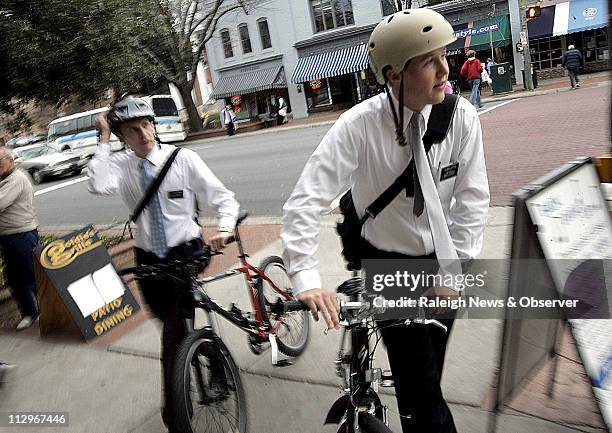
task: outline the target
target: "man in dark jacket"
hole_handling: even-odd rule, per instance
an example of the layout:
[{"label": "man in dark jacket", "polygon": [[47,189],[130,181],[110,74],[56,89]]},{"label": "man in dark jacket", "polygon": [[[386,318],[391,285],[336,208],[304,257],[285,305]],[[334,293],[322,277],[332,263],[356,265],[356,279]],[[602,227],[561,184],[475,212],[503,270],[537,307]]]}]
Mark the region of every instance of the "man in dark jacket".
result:
[{"label": "man in dark jacket", "polygon": [[581,65],[582,67],[583,60],[581,52],[574,47],[574,45],[569,45],[568,49],[562,58],[562,66],[567,69],[570,78],[571,88],[574,89],[580,87],[580,80],[578,76]]}]

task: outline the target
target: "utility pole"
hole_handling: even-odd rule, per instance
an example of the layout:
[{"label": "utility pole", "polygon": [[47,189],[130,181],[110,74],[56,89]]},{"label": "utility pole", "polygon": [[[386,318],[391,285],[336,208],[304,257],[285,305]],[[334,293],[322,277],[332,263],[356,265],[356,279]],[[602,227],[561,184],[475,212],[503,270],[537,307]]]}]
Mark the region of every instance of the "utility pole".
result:
[{"label": "utility pole", "polygon": [[523,46],[524,68],[524,78],[526,85],[527,90],[534,90],[532,77],[531,70],[531,60],[529,44],[529,37],[528,30],[526,13],[527,9],[527,0],[519,0],[519,14],[521,22],[521,29],[525,36],[525,40]]}]

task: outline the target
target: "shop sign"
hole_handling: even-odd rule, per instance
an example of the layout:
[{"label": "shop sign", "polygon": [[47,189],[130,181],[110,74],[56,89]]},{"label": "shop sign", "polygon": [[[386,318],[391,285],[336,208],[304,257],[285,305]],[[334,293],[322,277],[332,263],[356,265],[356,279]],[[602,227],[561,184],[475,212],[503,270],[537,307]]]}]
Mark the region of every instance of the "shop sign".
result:
[{"label": "shop sign", "polygon": [[311,80],[310,79],[309,84],[312,90],[316,90],[320,89],[322,85],[321,80],[315,79],[316,80]]},{"label": "shop sign", "polygon": [[480,25],[475,27],[458,30],[454,32],[456,38],[465,38],[468,36],[475,36],[487,33],[491,31],[495,31],[499,30],[500,26],[499,22],[489,23]]},{"label": "shop sign", "polygon": [[241,105],[242,100],[240,95],[236,95],[231,98],[231,103],[234,107],[235,106]]}]

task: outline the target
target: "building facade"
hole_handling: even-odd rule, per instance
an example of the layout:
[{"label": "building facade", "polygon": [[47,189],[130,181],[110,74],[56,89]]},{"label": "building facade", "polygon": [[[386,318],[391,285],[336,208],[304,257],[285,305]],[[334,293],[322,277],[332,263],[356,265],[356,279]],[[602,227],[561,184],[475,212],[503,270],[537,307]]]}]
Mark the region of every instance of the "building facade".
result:
[{"label": "building facade", "polygon": [[[349,107],[378,92],[376,81],[368,67],[367,42],[372,31],[384,16],[394,12],[389,0],[269,0],[248,15],[238,12],[224,17],[206,48],[213,86],[212,96],[224,104],[233,104],[239,119],[254,119],[273,110],[280,97],[285,97],[294,118],[301,118],[315,112]],[[451,79],[456,79],[468,49],[473,49],[483,62],[489,57],[498,63],[508,62],[515,82],[522,83],[523,53],[520,48],[521,19],[518,0],[451,0],[430,7],[444,15],[454,28],[458,40],[446,49]],[[571,0],[544,6],[541,18],[529,22],[529,28],[532,60],[542,76],[547,70],[561,75],[560,58],[571,42],[582,50],[587,64],[602,64],[608,57],[606,0]],[[553,23],[567,21],[563,31],[561,23],[551,27],[550,34],[543,24],[549,15],[549,8],[562,10],[565,15],[554,13]],[[413,8],[427,2],[413,1]]]}]

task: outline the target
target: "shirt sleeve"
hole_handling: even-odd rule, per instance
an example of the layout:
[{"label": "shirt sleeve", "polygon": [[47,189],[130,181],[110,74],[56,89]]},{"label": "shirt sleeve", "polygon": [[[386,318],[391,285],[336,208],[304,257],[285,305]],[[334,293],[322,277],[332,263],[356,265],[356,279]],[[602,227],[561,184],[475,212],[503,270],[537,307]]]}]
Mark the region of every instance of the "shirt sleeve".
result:
[{"label": "shirt sleeve", "polygon": [[239,210],[239,203],[235,200],[233,192],[226,188],[223,184],[214,174],[202,159],[194,151],[187,149],[182,149],[181,153],[185,152],[192,182],[192,187],[199,203],[203,203],[216,211],[219,229],[228,229],[232,230],[235,226]]},{"label": "shirt sleeve", "polygon": [[449,216],[451,221],[449,227],[451,237],[460,259],[471,259],[476,257],[480,252],[482,248],[485,224],[487,219],[490,196],[483,147],[482,134],[480,121],[475,109],[471,106],[465,107],[466,114],[465,128],[462,136],[460,152],[458,156],[459,168],[454,190],[454,203],[451,207]]},{"label": "shirt sleeve", "polygon": [[0,212],[3,212],[17,200],[23,191],[23,184],[17,181],[17,176],[11,176],[0,183]]},{"label": "shirt sleeve", "polygon": [[88,164],[88,189],[90,193],[98,195],[111,196],[118,194],[122,175],[119,166],[122,161],[126,161],[129,157],[128,151],[121,151],[111,154],[111,148],[110,144],[100,143],[93,157]]},{"label": "shirt sleeve", "polygon": [[327,133],[308,161],[292,193],[283,208],[283,215],[281,237],[284,249],[283,257],[296,294],[303,291],[321,287],[321,279],[316,267],[318,263],[315,256],[319,243],[320,215],[329,211],[331,203],[344,189],[348,183],[350,176],[357,168],[360,150],[364,143],[364,134],[362,128],[343,115]]}]

